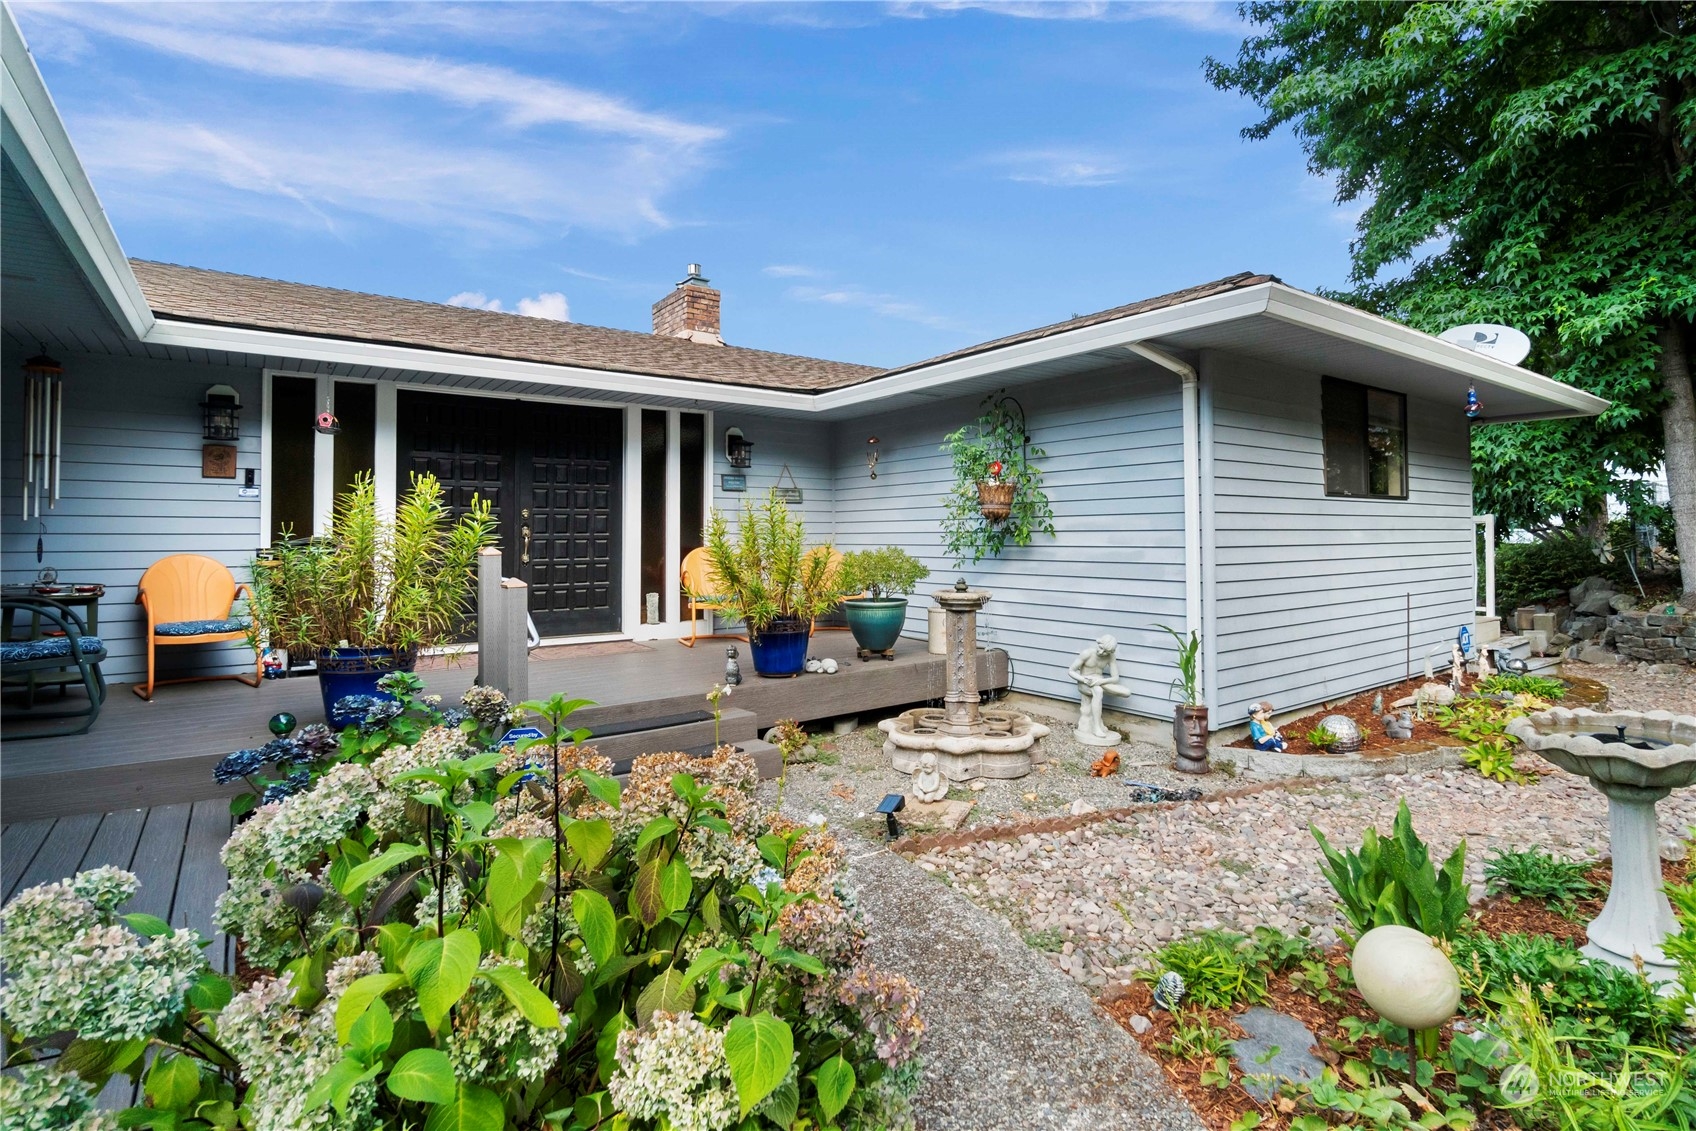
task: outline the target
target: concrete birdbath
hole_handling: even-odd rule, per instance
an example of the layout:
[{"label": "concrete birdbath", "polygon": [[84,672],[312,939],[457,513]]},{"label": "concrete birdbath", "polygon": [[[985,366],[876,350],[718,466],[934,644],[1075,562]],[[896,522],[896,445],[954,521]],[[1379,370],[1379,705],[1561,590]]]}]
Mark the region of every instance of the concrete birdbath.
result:
[{"label": "concrete birdbath", "polygon": [[1664,712],[1602,712],[1556,708],[1510,721],[1506,731],[1542,757],[1566,771],[1586,777],[1609,798],[1610,845],[1612,856],[1612,883],[1604,909],[1589,926],[1586,954],[1632,970],[1640,959],[1647,977],[1670,982],[1676,975],[1661,949],[1662,941],[1679,928],[1662,888],[1656,803],[1674,789],[1696,784],[1696,718]]},{"label": "concrete birdbath", "polygon": [[942,776],[955,783],[982,777],[1008,780],[1029,774],[1033,759],[1032,747],[1050,730],[1021,712],[980,707],[977,681],[976,614],[993,596],[989,591],[967,589],[963,580],[953,589],[937,591],[933,598],[946,613],[949,648],[944,709],[919,708],[877,724],[886,735],[885,750],[897,772],[912,773],[926,753],[932,754]]}]

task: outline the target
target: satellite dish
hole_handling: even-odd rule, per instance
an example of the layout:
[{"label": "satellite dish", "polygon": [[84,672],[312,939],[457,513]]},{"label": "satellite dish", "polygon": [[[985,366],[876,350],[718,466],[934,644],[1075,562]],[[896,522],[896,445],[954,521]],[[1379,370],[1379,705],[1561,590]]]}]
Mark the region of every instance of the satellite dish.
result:
[{"label": "satellite dish", "polygon": [[1529,354],[1531,347],[1530,339],[1523,333],[1510,327],[1493,324],[1466,324],[1443,331],[1439,336],[1441,340],[1463,347],[1513,365],[1518,365]]}]

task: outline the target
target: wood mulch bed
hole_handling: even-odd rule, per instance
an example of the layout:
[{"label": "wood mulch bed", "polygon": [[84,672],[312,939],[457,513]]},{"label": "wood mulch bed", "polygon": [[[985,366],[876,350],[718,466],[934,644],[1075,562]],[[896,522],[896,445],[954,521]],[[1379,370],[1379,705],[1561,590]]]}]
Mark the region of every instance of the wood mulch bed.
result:
[{"label": "wood mulch bed", "polygon": [[[1420,676],[1356,695],[1334,704],[1317,708],[1299,718],[1280,724],[1279,729],[1287,744],[1285,753],[1315,756],[1334,756],[1306,740],[1305,734],[1327,716],[1342,715],[1354,721],[1363,736],[1361,752],[1367,755],[1418,753],[1441,746],[1456,746],[1458,741],[1434,721],[1420,719],[1416,713],[1413,719],[1413,738],[1404,740],[1390,739],[1385,732],[1381,717],[1391,712],[1394,701],[1412,696],[1426,681]],[[1571,707],[1585,706],[1599,709],[1606,706],[1607,690],[1603,685],[1587,679],[1563,678],[1570,686],[1560,705]],[[1246,736],[1228,744],[1232,748],[1253,749],[1253,741]],[[1383,711],[1374,712],[1373,703],[1376,696],[1382,696]],[[1437,681],[1447,686],[1447,681],[1439,677]]]},{"label": "wood mulch bed", "polygon": [[[1286,1101],[1262,1105],[1242,1088],[1242,1073],[1232,1064],[1228,1088],[1201,1081],[1215,1066],[1208,1060],[1177,1058],[1161,1046],[1169,1045],[1179,1022],[1193,1023],[1200,1018],[1232,1039],[1245,1035],[1233,1018],[1250,1007],[1245,1003],[1214,1011],[1185,1008],[1176,1016],[1153,1005],[1151,985],[1137,980],[1128,986],[1113,986],[1100,1000],[1105,1012],[1135,1036],[1144,1051],[1153,1058],[1211,1131],[1229,1131],[1232,1122],[1249,1110],[1262,1114],[1261,1130],[1272,1131],[1287,1127],[1296,1110]],[[1377,1016],[1354,989],[1341,986],[1339,972],[1348,965],[1348,949],[1339,943],[1324,953],[1338,1001],[1321,1004],[1307,987],[1292,987],[1289,971],[1270,978],[1268,1007],[1297,1018],[1319,1041],[1310,1051],[1328,1064],[1337,1066],[1345,1058],[1367,1060],[1382,1042],[1370,1036],[1352,1042],[1341,1024],[1347,1016],[1373,1021]],[[1541,899],[1500,895],[1489,897],[1473,908],[1480,930],[1494,938],[1510,933],[1545,934],[1566,940],[1576,947],[1585,943],[1585,925],[1601,911],[1612,869],[1605,861],[1590,870],[1587,877],[1603,889],[1601,897],[1577,902],[1570,918],[1553,912]],[[1505,1112],[1478,1111],[1478,1131],[1495,1131],[1516,1126]],[[1668,882],[1684,882],[1691,871],[1690,861],[1663,862],[1663,878]],[[1447,1091],[1453,1091],[1452,1076],[1440,1071],[1433,1084]],[[1150,1024],[1139,1035],[1130,1020],[1138,1015]],[[1445,1049],[1452,1034],[1452,1025],[1444,1025],[1441,1040]]]}]

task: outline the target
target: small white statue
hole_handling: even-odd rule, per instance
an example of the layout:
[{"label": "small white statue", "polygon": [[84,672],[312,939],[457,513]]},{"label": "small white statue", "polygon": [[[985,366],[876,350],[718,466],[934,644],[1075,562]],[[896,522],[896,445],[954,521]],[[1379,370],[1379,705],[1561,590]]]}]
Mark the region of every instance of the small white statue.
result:
[{"label": "small white statue", "polygon": [[1489,650],[1481,647],[1479,650],[1476,668],[1477,679],[1481,681],[1493,677],[1494,673],[1489,656]]},{"label": "small white statue", "polygon": [[948,783],[941,774],[934,753],[928,751],[921,754],[913,771],[910,794],[915,800],[930,803],[944,800],[948,791]]},{"label": "small white statue", "polygon": [[1116,657],[1117,641],[1112,635],[1102,635],[1080,652],[1068,669],[1068,674],[1078,685],[1080,698],[1079,717],[1074,733],[1077,740],[1085,745],[1108,746],[1121,742],[1121,735],[1105,727],[1102,718],[1103,695],[1128,696],[1130,690],[1120,683]]},{"label": "small white statue", "polygon": [[1451,687],[1458,694],[1464,685],[1465,659],[1458,642],[1451,646]]}]

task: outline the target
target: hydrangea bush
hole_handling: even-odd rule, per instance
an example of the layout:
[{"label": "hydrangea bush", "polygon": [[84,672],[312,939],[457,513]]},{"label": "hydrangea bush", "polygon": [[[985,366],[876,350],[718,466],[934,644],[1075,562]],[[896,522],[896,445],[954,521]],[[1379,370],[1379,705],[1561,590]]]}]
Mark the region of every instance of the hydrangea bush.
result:
[{"label": "hydrangea bush", "polygon": [[[913,986],[867,964],[861,922],[843,885],[844,850],[828,832],[765,812],[753,796],[758,775],[750,757],[725,746],[706,759],[666,753],[637,759],[625,784],[566,722],[578,703],[558,698],[525,706],[542,719],[548,738],[489,750],[486,736],[512,718],[505,701],[466,705],[489,717],[440,720],[321,768],[301,792],[258,805],[225,846],[230,882],[215,915],[259,973],[237,987],[209,971],[192,934],[114,911],[134,890],[134,878],[105,869],[24,893],[3,912],[11,980],[0,994],[9,1037],[42,1063],[6,1081],[4,1098],[63,1095],[43,1127],[97,1126],[86,1102],[116,1071],[143,1077],[145,1104],[122,1115],[126,1127],[379,1128],[683,1131],[909,1128],[923,1027]],[[78,1035],[51,1070],[48,1048],[68,1031]]]}]

